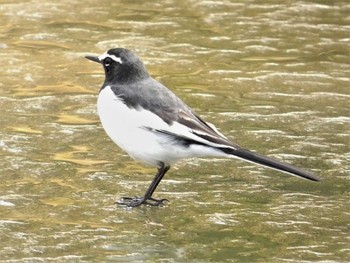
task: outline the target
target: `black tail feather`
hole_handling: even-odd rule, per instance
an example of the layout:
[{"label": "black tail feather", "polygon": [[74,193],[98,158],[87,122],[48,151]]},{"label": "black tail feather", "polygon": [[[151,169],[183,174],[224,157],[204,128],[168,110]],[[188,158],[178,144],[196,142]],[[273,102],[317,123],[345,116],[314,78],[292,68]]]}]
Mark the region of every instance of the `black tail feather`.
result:
[{"label": "black tail feather", "polygon": [[294,166],[289,164],[283,163],[272,158],[264,156],[260,154],[252,152],[248,150],[241,148],[236,149],[228,148],[220,148],[220,150],[221,150],[227,154],[232,155],[235,157],[258,164],[277,170],[301,177],[310,180],[315,181],[319,181],[321,180],[311,173],[303,170]]}]

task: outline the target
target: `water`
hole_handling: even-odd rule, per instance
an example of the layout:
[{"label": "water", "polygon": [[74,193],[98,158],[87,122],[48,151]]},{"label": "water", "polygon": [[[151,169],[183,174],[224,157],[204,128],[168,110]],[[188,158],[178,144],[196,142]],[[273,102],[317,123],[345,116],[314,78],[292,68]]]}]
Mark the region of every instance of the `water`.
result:
[{"label": "water", "polygon": [[[350,260],[349,230],[350,208],[349,202],[350,80],[350,4],[346,1],[216,1],[153,1],[142,5],[137,1],[31,1],[4,1],[0,6],[0,59],[1,63],[0,94],[0,157],[0,262],[298,262],[345,262]],[[112,47],[125,47],[133,50],[143,59],[152,75],[170,88],[207,120],[219,127],[221,132],[244,147],[258,151],[315,172],[324,180],[320,183],[310,182],[239,161],[218,159],[188,160],[173,166],[156,191],[156,197],[171,199],[170,203],[161,208],[143,207],[129,210],[113,204],[121,196],[143,194],[155,173],[154,168],[145,167],[133,161],[107,138],[96,116],[96,97],[103,78],[102,69],[82,57],[87,54],[100,54]]]}]

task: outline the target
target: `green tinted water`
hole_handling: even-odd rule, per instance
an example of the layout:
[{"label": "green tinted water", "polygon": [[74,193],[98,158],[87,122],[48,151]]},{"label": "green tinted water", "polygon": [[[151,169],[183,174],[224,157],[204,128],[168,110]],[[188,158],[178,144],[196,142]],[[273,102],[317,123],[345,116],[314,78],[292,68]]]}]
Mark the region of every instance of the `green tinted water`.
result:
[{"label": "green tinted water", "polygon": [[[0,59],[1,63],[0,94],[0,258],[1,262],[105,262],[294,262],[321,261],[344,262],[349,260],[349,202],[350,80],[349,63],[350,36],[349,3],[345,1],[236,1],[153,1],[143,5],[136,1],[6,1],[0,4]],[[157,189],[156,196],[170,199],[170,203],[162,208],[144,207],[128,210],[113,204],[120,196],[143,194],[156,171],[152,168],[145,167],[133,161],[107,138],[99,123],[96,111],[96,97],[104,76],[102,69],[82,58],[87,54],[99,54],[113,47],[125,47],[133,50],[143,59],[152,75],[170,88],[207,120],[213,123],[228,137],[243,146],[313,171],[324,179],[321,183],[313,183],[239,161],[218,159],[188,160],[173,167]]]}]

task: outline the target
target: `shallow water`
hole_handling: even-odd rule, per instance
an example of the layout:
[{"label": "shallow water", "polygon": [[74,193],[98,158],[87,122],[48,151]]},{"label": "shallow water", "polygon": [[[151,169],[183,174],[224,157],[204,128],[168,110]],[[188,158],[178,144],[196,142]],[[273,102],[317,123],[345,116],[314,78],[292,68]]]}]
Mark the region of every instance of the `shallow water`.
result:
[{"label": "shallow water", "polygon": [[[344,262],[350,259],[349,231],[350,97],[350,4],[346,1],[235,1],[152,1],[143,6],[137,1],[6,1],[0,4],[0,59],[1,63],[0,94],[0,237],[0,262],[241,262]],[[134,162],[108,139],[100,125],[96,112],[96,98],[103,79],[102,68],[82,58],[87,54],[100,54],[111,47],[124,47],[134,50],[143,60],[152,75],[170,88],[207,120],[213,123],[228,137],[243,146],[313,171],[324,180],[318,184],[235,160],[209,159],[188,160],[173,166],[157,190],[156,196],[171,199],[165,207],[142,207],[130,210],[113,204],[121,196],[143,194],[156,171]]]}]

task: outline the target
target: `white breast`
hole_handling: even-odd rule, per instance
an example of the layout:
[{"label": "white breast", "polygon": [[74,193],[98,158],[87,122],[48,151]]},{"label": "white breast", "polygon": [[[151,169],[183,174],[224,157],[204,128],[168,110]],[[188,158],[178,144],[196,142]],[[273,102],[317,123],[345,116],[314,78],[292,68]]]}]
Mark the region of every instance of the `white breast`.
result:
[{"label": "white breast", "polygon": [[[156,165],[156,161],[154,155],[161,150],[158,145],[156,136],[142,127],[148,126],[153,123],[153,125],[160,126],[166,124],[156,115],[150,112],[144,110],[140,111],[127,107],[122,100],[115,95],[109,86],[107,86],[100,93],[97,101],[98,112],[103,127],[108,135],[116,144],[130,155],[134,159],[142,161],[151,165]],[[150,155],[150,150],[152,154]]]}]

